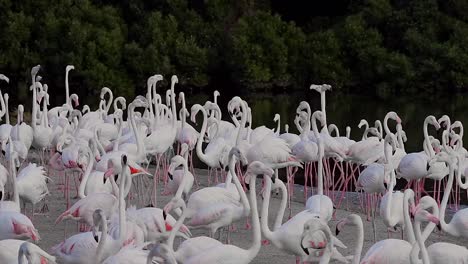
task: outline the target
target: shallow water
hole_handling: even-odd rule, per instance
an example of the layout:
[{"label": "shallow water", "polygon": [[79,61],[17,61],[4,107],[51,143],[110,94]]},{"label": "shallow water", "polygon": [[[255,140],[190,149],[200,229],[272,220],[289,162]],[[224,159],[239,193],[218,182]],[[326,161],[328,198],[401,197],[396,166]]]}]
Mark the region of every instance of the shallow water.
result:
[{"label": "shallow water", "polygon": [[[326,105],[327,119],[328,124],[335,123],[340,130],[341,135],[345,135],[345,127],[350,126],[352,139],[360,139],[364,130],[357,127],[361,119],[367,119],[371,126],[377,118],[382,121],[386,113],[390,111],[396,111],[402,120],[402,124],[408,139],[405,145],[407,152],[422,151],[423,133],[422,125],[426,116],[433,115],[438,118],[445,114],[451,118],[452,124],[456,119],[464,123],[468,123],[468,115],[466,109],[468,109],[468,95],[461,94],[457,95],[435,96],[422,96],[418,98],[397,96],[384,100],[371,96],[337,93],[332,91],[327,93]],[[297,131],[293,122],[295,115],[295,111],[300,102],[304,100],[310,104],[312,112],[320,109],[320,95],[314,91],[309,91],[305,93],[260,94],[256,93],[245,94],[240,97],[248,102],[252,109],[253,121],[253,126],[265,125],[271,128],[276,127],[273,118],[276,112],[281,115],[281,131],[284,132],[284,124],[289,124],[291,131]],[[187,96],[188,105],[204,102],[213,98],[212,94],[198,93]],[[227,111],[227,103],[235,94],[229,96],[222,94],[218,99],[218,103],[224,112],[223,119],[228,118]],[[435,129],[429,127],[429,133],[435,135]],[[389,124],[390,130],[395,131],[395,124]]]}]

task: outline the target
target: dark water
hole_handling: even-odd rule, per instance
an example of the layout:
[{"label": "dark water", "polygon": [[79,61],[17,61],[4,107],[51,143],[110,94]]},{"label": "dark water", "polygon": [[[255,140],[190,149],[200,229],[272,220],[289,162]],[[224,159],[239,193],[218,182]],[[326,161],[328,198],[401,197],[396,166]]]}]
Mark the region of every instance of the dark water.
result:
[{"label": "dark water", "polygon": [[[327,122],[336,124],[340,130],[341,135],[345,135],[345,126],[351,126],[351,139],[360,140],[363,131],[357,127],[361,119],[366,119],[372,125],[377,118],[382,121],[386,113],[390,111],[396,111],[402,120],[402,124],[409,140],[405,143],[406,152],[422,151],[423,135],[423,122],[427,115],[434,115],[437,119],[445,114],[451,118],[451,122],[458,120],[464,124],[468,124],[468,95],[458,94],[459,95],[428,96],[416,98],[397,96],[387,100],[382,100],[371,96],[333,93],[327,93]],[[284,124],[289,124],[290,131],[297,132],[293,122],[296,109],[300,102],[304,100],[310,103],[312,112],[320,109],[320,95],[314,91],[301,94],[294,93],[290,94],[245,94],[240,96],[247,101],[252,109],[253,127],[263,125],[272,128],[276,127],[273,118],[276,112],[281,115],[281,132],[284,132]],[[202,103],[208,100],[213,100],[212,94],[198,93],[186,96],[188,106],[197,103]],[[218,99],[218,103],[224,112],[223,119],[227,121],[227,104],[233,95],[227,96],[222,94]],[[295,183],[304,184],[302,169],[295,175]],[[402,190],[407,184],[405,179],[399,179],[395,190]],[[430,194],[432,191],[433,181],[426,180],[425,188]],[[460,199],[463,204],[468,204],[467,193],[463,191]],[[437,136],[435,129],[429,125],[429,134]],[[395,132],[395,124],[389,124],[391,130]],[[280,175],[285,181],[284,172],[280,170]],[[354,187],[350,182],[349,189],[353,191]],[[203,163],[197,165],[204,167]]]},{"label": "dark water", "polygon": [[[387,111],[396,111],[401,118],[403,127],[407,135],[408,140],[405,145],[407,152],[418,151],[422,150],[423,134],[423,123],[426,116],[433,115],[438,118],[445,114],[451,118],[452,124],[456,119],[468,125],[468,95],[429,96],[417,98],[398,96],[385,100],[363,95],[342,94],[331,91],[327,95],[327,122],[336,124],[340,130],[341,135],[345,136],[345,126],[351,126],[351,137],[356,140],[361,138],[363,130],[357,127],[361,119],[366,119],[372,125],[377,118],[382,121]],[[271,128],[276,127],[273,118],[276,112],[281,115],[281,132],[284,132],[284,124],[289,124],[290,131],[297,132],[293,122],[296,109],[300,102],[304,100],[310,104],[312,112],[320,109],[320,95],[314,91],[308,91],[300,95],[296,93],[288,94],[245,94],[240,96],[247,101],[252,109],[253,126],[265,125]],[[186,96],[188,100],[187,104],[202,103],[208,100],[213,100],[212,94],[198,93]],[[233,97],[222,94],[218,99],[218,103],[225,113],[222,118],[227,120],[227,102]],[[436,135],[435,131],[430,125],[428,133]],[[395,124],[389,124],[391,130],[395,131]]]}]

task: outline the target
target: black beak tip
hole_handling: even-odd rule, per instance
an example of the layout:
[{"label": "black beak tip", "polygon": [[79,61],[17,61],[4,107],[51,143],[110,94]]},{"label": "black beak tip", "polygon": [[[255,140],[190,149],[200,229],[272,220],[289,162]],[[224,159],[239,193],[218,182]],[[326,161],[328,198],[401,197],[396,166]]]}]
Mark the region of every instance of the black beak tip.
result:
[{"label": "black beak tip", "polygon": [[166,212],[163,210],[163,219],[166,220],[167,216]]},{"label": "black beak tip", "polygon": [[94,239],[98,244],[99,240],[99,239],[97,235],[96,236],[95,234]]},{"label": "black beak tip", "polygon": [[274,184],[275,184],[276,178],[277,177],[273,177],[271,178],[273,183]]},{"label": "black beak tip", "polygon": [[250,186],[247,182],[245,185],[247,190],[249,191],[250,190]]},{"label": "black beak tip", "polygon": [[6,155],[6,154],[5,150],[2,150],[2,154],[5,155]]},{"label": "black beak tip", "polygon": [[335,235],[338,236],[340,232],[340,231],[337,226],[335,230]]},{"label": "black beak tip", "polygon": [[388,189],[388,187],[387,183],[383,183],[385,189]]},{"label": "black beak tip", "polygon": [[308,249],[303,247],[301,243],[301,246],[302,250],[307,254],[305,255],[309,255],[309,253]]},{"label": "black beak tip", "polygon": [[105,177],[103,177],[103,183],[106,184],[107,178]]},{"label": "black beak tip", "polygon": [[440,232],[442,229],[440,223],[437,224],[437,228]]},{"label": "black beak tip", "polygon": [[173,175],[170,173],[168,173],[168,176],[170,180],[173,180]]},{"label": "black beak tip", "polygon": [[3,191],[0,191],[0,200],[3,200]]}]

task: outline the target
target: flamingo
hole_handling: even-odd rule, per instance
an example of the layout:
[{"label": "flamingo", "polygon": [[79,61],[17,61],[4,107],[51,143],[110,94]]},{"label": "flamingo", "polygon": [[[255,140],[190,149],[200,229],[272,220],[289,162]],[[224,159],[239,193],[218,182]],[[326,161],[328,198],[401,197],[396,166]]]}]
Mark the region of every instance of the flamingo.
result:
[{"label": "flamingo", "polygon": [[64,212],[56,219],[55,224],[57,224],[64,220],[70,219],[81,222],[85,223],[91,227],[93,223],[93,214],[95,210],[100,209],[104,210],[104,213],[109,216],[115,211],[117,204],[117,198],[113,195],[109,193],[91,193],[85,196],[85,187],[92,170],[94,162],[94,157],[88,149],[88,162],[79,187],[79,191],[78,191],[80,199],[68,209]]},{"label": "flamingo", "polygon": [[33,138],[33,131],[32,127],[24,122],[23,116],[24,110],[24,106],[20,104],[21,105],[18,105],[17,113],[18,113],[17,119],[17,123],[16,125],[12,127],[11,134],[10,134],[13,141],[22,141],[27,150],[29,150],[32,144]]},{"label": "flamingo", "polygon": [[[427,238],[427,232],[432,232],[436,225],[431,225],[425,229],[423,234],[421,234],[420,224],[416,221],[415,222],[414,232],[416,237],[416,242],[413,246],[411,253],[411,259],[412,263],[420,263],[421,261],[417,257],[420,250],[422,253],[422,263],[465,263],[468,259],[468,248],[449,243],[443,242],[434,243],[426,249],[424,242]],[[430,196],[421,197],[420,203],[416,206],[415,211],[431,208],[434,215],[439,215],[439,207],[437,202]],[[440,228],[439,224],[438,228]]]},{"label": "flamingo", "polygon": [[[106,216],[104,212],[105,207],[97,207],[91,216],[92,231],[78,234],[72,236],[52,248],[52,254],[56,256],[60,263],[75,264],[100,263],[102,260],[111,255],[117,253],[120,248],[124,245],[127,233],[126,230],[124,193],[127,175],[129,174],[128,159],[124,154],[121,158],[121,165],[122,169],[120,172],[122,180],[119,190],[119,199],[118,206],[120,226],[119,229],[119,236],[112,239],[107,233],[107,223],[102,219],[106,219]],[[101,228],[101,233],[98,233],[97,226]]]},{"label": "flamingo", "polygon": [[55,264],[56,258],[52,256],[43,250],[38,246],[32,243],[21,240],[11,239],[0,240],[0,263],[17,264],[21,264],[25,263],[34,264]]},{"label": "flamingo", "polygon": [[[250,263],[255,258],[259,251],[261,246],[261,234],[260,225],[257,207],[257,203],[255,187],[256,176],[259,174],[264,174],[264,177],[271,177],[273,173],[272,169],[257,161],[250,164],[247,170],[245,179],[251,187],[249,194],[250,203],[252,207],[251,218],[253,225],[253,245],[247,250],[231,245],[224,245],[224,244],[206,249],[185,261],[186,264],[195,263]],[[152,258],[153,253],[148,256]]]},{"label": "flamingo", "polygon": [[[229,189],[217,187],[209,187],[201,189],[191,194],[188,199],[186,212],[187,216],[190,220],[187,225],[191,228],[205,228],[209,229],[212,236],[216,233],[217,229],[228,225],[244,216],[247,216],[250,208],[247,198],[239,181],[236,177],[233,176],[235,186],[240,195],[240,202],[237,198]],[[232,148],[229,155],[231,160],[229,168],[232,174],[235,175],[234,170],[234,165],[233,156],[241,157],[240,151],[236,148]]]},{"label": "flamingo", "polygon": [[[169,168],[169,175],[170,179],[167,184],[165,194],[174,194],[179,193],[178,189],[181,189],[181,193],[184,197],[188,197],[189,193],[192,188],[194,180],[193,174],[186,169],[188,154],[188,148],[185,142],[182,146],[182,150],[181,154],[185,157],[180,156],[176,156],[171,159],[171,164]],[[184,167],[178,170],[174,170],[180,165]],[[183,181],[186,176],[187,180],[184,181],[184,185],[182,185],[182,181]]]},{"label": "flamingo", "polygon": [[2,146],[6,144],[11,133],[12,125],[10,124],[9,111],[8,103],[9,99],[9,96],[6,92],[3,96],[0,91],[0,101],[2,108],[2,112],[6,117],[6,123],[1,125],[0,126],[0,144],[2,144]]}]

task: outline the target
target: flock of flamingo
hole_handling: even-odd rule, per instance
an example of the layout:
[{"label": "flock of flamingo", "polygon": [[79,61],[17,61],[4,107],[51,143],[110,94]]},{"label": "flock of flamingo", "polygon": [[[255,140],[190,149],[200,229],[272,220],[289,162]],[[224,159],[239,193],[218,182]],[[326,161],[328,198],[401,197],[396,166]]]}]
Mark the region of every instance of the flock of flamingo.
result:
[{"label": "flock of flamingo", "polygon": [[[350,139],[350,128],[346,127],[346,136],[340,136],[336,125],[327,125],[325,97],[330,85],[310,85],[321,97],[321,109],[313,112],[308,102],[302,101],[297,108],[294,122],[299,133],[280,132],[280,117],[276,114],[277,127],[273,129],[263,126],[252,128],[252,115],[248,103],[239,97],[232,98],[226,106],[232,121],[223,120],[221,108],[217,103],[218,91],[214,95],[214,100],[186,108],[184,93],[175,94],[176,76],[172,76],[165,98],[157,93],[157,84],[164,78],[160,75],[151,76],[147,82],[147,95],[134,98],[127,106],[127,99],[120,97],[114,99],[110,88],[101,89],[99,109],[93,111],[86,105],[78,110],[78,95],[69,93],[68,76],[74,66],[67,66],[65,78],[66,102],[49,110],[48,84],[41,83],[40,64],[31,69],[32,112],[30,125],[23,120],[24,106],[17,105],[17,124],[10,124],[7,93],[0,96],[0,117],[7,121],[0,126],[0,143],[3,155],[0,169],[0,263],[67,263],[71,264],[110,263],[250,263],[255,259],[262,247],[271,244],[278,250],[295,257],[297,263],[327,263],[334,261],[345,263],[468,263],[468,250],[464,246],[441,242],[426,247],[425,241],[435,228],[452,236],[468,238],[468,209],[460,209],[461,191],[468,189],[468,152],[463,146],[463,127],[460,121],[453,122],[445,115],[438,119],[428,115],[423,124],[423,152],[405,153],[406,136],[398,113],[390,112],[373,126],[363,119],[359,125],[364,131],[362,138],[357,141]],[[67,209],[56,219],[56,224],[65,221],[77,221],[79,230],[77,234],[67,237],[51,249],[43,250],[36,243],[42,238],[32,222],[40,215],[47,214],[51,182],[57,183]],[[359,200],[368,221],[372,220],[375,241],[375,222],[381,218],[390,231],[401,230],[403,239],[390,238],[378,241],[362,256],[364,234],[362,218],[354,213],[338,221],[334,235],[328,224],[346,196],[353,191],[360,191]],[[233,224],[244,219],[252,237],[250,247],[240,248],[229,243]],[[293,216],[291,206],[295,177],[303,172],[305,208]],[[346,247],[338,238],[338,233],[348,226],[356,228],[354,255],[344,257],[338,249]],[[281,193],[281,199],[272,230],[269,226],[269,205],[272,192]],[[202,188],[200,171],[194,169],[193,152],[211,169],[204,179],[208,186]],[[404,178],[408,183],[402,191],[394,191],[398,178]],[[189,116],[194,124],[200,114],[203,120],[200,131],[186,121]],[[208,236],[192,237],[192,229],[208,230]],[[455,211],[449,223],[444,219],[448,206]],[[162,195],[172,196],[168,204],[157,204]],[[73,185],[78,198],[74,204],[69,201]],[[38,155],[37,163],[31,163],[30,148]],[[438,131],[433,137],[428,133],[429,125]],[[149,164],[156,163],[154,173],[149,173]],[[278,170],[285,170],[287,177],[278,177]],[[221,232],[227,233],[225,243],[221,242]],[[175,238],[184,240],[174,249]],[[0,74],[0,81],[10,82],[5,75]],[[257,206],[257,197],[261,195],[261,207]],[[289,212],[288,220],[283,223],[287,208]],[[392,132],[390,121],[397,124]],[[181,106],[178,113],[176,99]],[[380,218],[376,217],[378,206]]]}]

